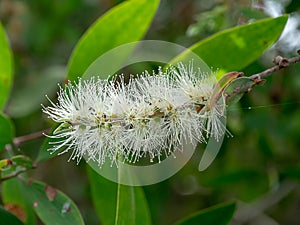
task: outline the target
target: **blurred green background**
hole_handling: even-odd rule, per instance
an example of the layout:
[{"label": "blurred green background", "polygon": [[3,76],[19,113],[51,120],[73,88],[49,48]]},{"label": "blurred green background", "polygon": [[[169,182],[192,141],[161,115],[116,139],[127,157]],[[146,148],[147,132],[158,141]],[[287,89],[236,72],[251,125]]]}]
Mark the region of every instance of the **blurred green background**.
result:
[{"label": "blurred green background", "polygon": [[[300,191],[299,187],[300,171],[300,63],[279,72],[268,78],[265,85],[257,87],[249,94],[243,97],[240,103],[229,108],[227,126],[233,137],[225,139],[218,157],[206,171],[200,172],[196,169],[205,146],[199,146],[198,154],[175,176],[161,183],[144,187],[152,216],[153,224],[169,224],[196,211],[224,201],[236,200],[240,203],[232,224],[246,224],[267,225],[284,224],[295,225],[300,224]],[[108,10],[122,1],[104,0],[29,0],[25,1],[9,0],[0,0],[0,18],[5,27],[10,40],[14,56],[14,87],[5,112],[12,117],[16,128],[16,137],[51,127],[52,123],[42,114],[40,104],[48,104],[44,94],[54,97],[59,83],[65,79],[67,62],[74,46],[86,29],[100,16]],[[219,31],[259,19],[279,15],[286,12],[292,14],[285,36],[259,59],[243,70],[246,75],[250,75],[272,66],[272,58],[278,54],[288,57],[296,55],[296,50],[300,48],[300,4],[298,0],[285,1],[241,0],[237,1],[229,0],[185,0],[162,0],[151,27],[144,38],[168,41],[188,47],[194,43]],[[82,162],[77,166],[75,162],[66,163],[69,156],[63,155],[41,164],[31,172],[33,177],[48,183],[69,195],[77,204],[87,224],[99,224],[90,196],[90,189],[85,168],[86,164]],[[36,157],[43,138],[22,144],[19,150],[22,154]]]}]

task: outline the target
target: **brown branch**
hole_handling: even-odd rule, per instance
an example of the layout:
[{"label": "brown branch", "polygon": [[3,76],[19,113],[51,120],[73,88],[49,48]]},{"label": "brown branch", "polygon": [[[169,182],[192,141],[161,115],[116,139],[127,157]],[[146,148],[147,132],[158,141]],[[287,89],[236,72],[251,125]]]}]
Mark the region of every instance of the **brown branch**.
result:
[{"label": "brown branch", "polygon": [[16,177],[20,174],[24,172],[28,171],[28,169],[24,168],[21,169],[13,173],[6,176],[0,178],[0,182],[2,182],[9,179]]},{"label": "brown branch", "polygon": [[37,164],[35,161],[30,168],[24,168],[24,167],[18,170],[13,173],[10,174],[3,177],[0,177],[0,182],[2,182],[9,179],[16,177],[18,177],[20,174],[36,168],[37,168]]},{"label": "brown branch", "polygon": [[275,66],[270,68],[266,70],[256,74],[249,76],[254,80],[261,80],[261,79],[269,76],[273,73],[289,66],[292,64],[299,62],[300,62],[300,48],[297,52],[299,55],[299,56],[294,57],[289,59],[288,58],[284,58],[280,56],[276,56],[273,60],[273,62],[277,65]]},{"label": "brown branch", "polygon": [[22,143],[32,140],[39,138],[44,136],[44,134],[48,134],[50,130],[49,128],[47,129],[46,129],[42,131],[40,131],[26,135],[14,138],[13,140],[13,144],[16,146],[20,146]]}]

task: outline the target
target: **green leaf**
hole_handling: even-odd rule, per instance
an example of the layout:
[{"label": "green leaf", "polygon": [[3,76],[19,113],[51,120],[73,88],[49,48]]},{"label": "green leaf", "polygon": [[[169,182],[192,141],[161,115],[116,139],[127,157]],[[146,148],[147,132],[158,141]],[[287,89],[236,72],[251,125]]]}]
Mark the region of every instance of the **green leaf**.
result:
[{"label": "green leaf", "polygon": [[232,202],[230,203],[220,204],[200,211],[197,213],[175,224],[178,225],[200,225],[198,224],[205,225],[227,225],[231,221],[234,211],[235,211],[236,203]]},{"label": "green leaf", "polygon": [[14,128],[12,123],[4,114],[0,113],[0,149],[3,149],[6,144],[11,143],[14,135]]},{"label": "green leaf", "polygon": [[92,169],[88,167],[87,167],[92,197],[95,208],[100,219],[102,224],[105,225],[110,225],[114,224],[116,211],[117,193],[117,184],[107,180],[106,179],[102,177]]},{"label": "green leaf", "polygon": [[3,202],[5,205],[15,209],[18,213],[20,217],[25,216],[25,224],[28,225],[32,225],[36,224],[36,218],[33,210],[30,204],[27,200],[27,194],[28,194],[25,188],[24,189],[24,184],[19,180],[17,178],[13,178],[3,182],[2,191],[2,196]]},{"label": "green leaf", "polygon": [[[144,35],[150,25],[159,3],[159,0],[131,0],[118,5],[97,20],[87,31],[80,40],[74,50],[68,64],[68,79],[73,80],[78,77],[82,76],[91,63],[92,63],[100,56],[111,49],[112,49],[123,44],[140,40]],[[119,62],[120,63],[127,58],[130,53],[131,48],[128,52],[122,53],[122,56],[118,56]],[[111,64],[115,65],[116,63],[115,58]],[[94,75],[100,75],[99,73]]]},{"label": "green leaf", "polygon": [[12,55],[6,35],[2,26],[0,22],[0,109],[1,111],[4,107],[6,102],[12,85],[13,73],[12,69],[13,67],[12,63],[13,65]]},{"label": "green leaf", "polygon": [[28,197],[36,213],[45,225],[59,225],[64,224],[81,225],[85,224],[81,216],[80,212],[74,202],[62,192],[50,186],[40,182],[34,182],[26,186],[26,189],[28,193]]},{"label": "green leaf", "polygon": [[[198,55],[208,65],[216,69],[219,69],[219,73],[223,75],[224,73],[232,71],[237,71],[242,69],[261,56],[261,54],[277,40],[284,28],[289,16],[285,15],[277,18],[266,19],[257,21],[250,24],[237,27],[220,32],[212,36],[193,45],[190,49]],[[185,52],[172,61],[181,61],[187,53]]]},{"label": "green leaf", "polygon": [[103,225],[119,225],[124,224],[137,225],[141,224],[146,225],[150,225],[151,223],[150,213],[143,190],[142,188],[138,186],[136,187],[117,184],[107,180],[101,176],[92,169],[88,168],[89,180],[90,180],[92,196],[95,207],[98,215]]},{"label": "green leaf", "polygon": [[5,225],[23,225],[23,223],[13,214],[4,209],[1,205],[0,208],[0,221],[5,222]]}]

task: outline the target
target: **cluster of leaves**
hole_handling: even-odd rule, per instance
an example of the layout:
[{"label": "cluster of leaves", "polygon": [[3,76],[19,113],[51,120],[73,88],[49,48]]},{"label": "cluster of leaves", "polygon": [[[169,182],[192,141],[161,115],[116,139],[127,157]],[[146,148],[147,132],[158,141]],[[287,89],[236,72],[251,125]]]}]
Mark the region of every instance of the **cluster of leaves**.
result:
[{"label": "cluster of leaves", "polygon": [[[47,164],[53,156],[47,152],[48,140],[43,143],[39,150],[35,144],[34,154],[29,155],[20,150],[15,138],[18,127],[14,127],[14,123],[10,117],[25,115],[19,112],[22,108],[18,107],[18,103],[12,100],[8,108],[6,107],[13,81],[13,57],[2,25],[0,31],[0,106],[1,110],[0,121],[0,148],[3,154],[0,164],[3,207],[0,208],[0,221],[4,221],[8,224],[36,224],[36,216],[45,224],[84,224],[84,220],[88,220],[91,212],[81,213],[73,201],[63,193],[45,183],[38,181],[32,181],[31,177],[38,177],[38,175],[32,175],[29,170],[35,168],[35,172],[46,170],[43,164],[50,168],[52,164]],[[145,188],[124,186],[107,181],[91,169],[87,168],[89,186],[96,213],[104,225],[119,224],[147,224],[158,223],[162,224],[178,220],[177,224],[229,224],[235,210],[235,203],[231,202],[200,211],[184,219],[179,220],[181,216],[185,216],[193,209],[202,208],[205,200],[211,204],[216,201],[229,199],[236,196],[229,195],[225,198],[216,197],[223,194],[220,190],[228,184],[233,184],[242,178],[264,183],[256,187],[250,187],[255,198],[266,189],[266,177],[255,169],[230,170],[239,166],[237,156],[234,157],[230,154],[221,156],[230,166],[223,173],[222,163],[218,163],[212,169],[210,173],[202,173],[203,180],[202,185],[214,187],[214,198],[207,200],[204,194],[202,203],[192,201],[195,207],[185,208],[186,212],[181,212],[171,220],[164,219],[170,215],[161,212],[168,202],[167,192],[172,186],[168,186],[168,181]],[[47,91],[52,92],[57,87],[55,83],[63,77],[73,80],[83,73],[96,58],[113,48],[126,43],[141,40],[150,26],[159,4],[158,0],[149,1],[145,0],[132,0],[116,6],[110,10],[93,24],[78,42],[69,60],[66,73],[59,69],[58,76],[51,77],[52,86],[46,85]],[[281,33],[287,20],[287,15],[278,18],[261,20],[250,24],[222,31],[193,45],[189,48],[202,58],[208,65],[219,69],[220,77],[228,72],[241,70],[248,66],[246,70],[253,71],[249,65],[259,58],[263,52],[277,40]],[[257,139],[264,146],[265,154],[272,154],[267,139],[259,139],[259,133],[256,133],[256,139],[235,140],[231,142],[249,143]],[[187,192],[195,186],[194,174],[191,180],[185,180],[182,187],[174,187]],[[191,166],[189,168],[185,168],[179,176],[187,177],[191,174],[197,173],[197,169]],[[284,175],[299,176],[299,171],[286,169]],[[264,113],[259,119],[262,125],[267,121]],[[37,85],[43,89],[42,84],[48,84],[49,80],[45,79]],[[36,104],[38,100],[33,98],[33,103],[26,102],[26,104]],[[232,125],[233,129],[239,131],[239,126]],[[234,153],[238,155],[242,154],[235,151],[236,147],[232,147]],[[251,121],[245,122],[251,129]],[[78,186],[77,182],[81,182],[77,180],[73,185]],[[248,187],[247,181],[243,190]],[[233,143],[224,143],[229,146]],[[184,57],[182,53],[178,58]],[[237,119],[242,120],[238,114]],[[46,72],[51,74],[52,70]],[[57,180],[61,179],[55,175]]]}]

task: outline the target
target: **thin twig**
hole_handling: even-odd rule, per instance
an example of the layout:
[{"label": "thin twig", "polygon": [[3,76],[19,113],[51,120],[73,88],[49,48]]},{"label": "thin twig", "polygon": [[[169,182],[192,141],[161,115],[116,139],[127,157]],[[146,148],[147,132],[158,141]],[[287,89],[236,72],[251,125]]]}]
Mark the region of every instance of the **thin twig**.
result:
[{"label": "thin twig", "polygon": [[16,177],[20,174],[29,170],[27,168],[23,168],[13,173],[6,176],[0,178],[0,182],[2,182],[9,179]]},{"label": "thin twig", "polygon": [[294,57],[289,59],[281,57],[282,56],[276,56],[273,60],[273,62],[277,65],[275,66],[270,68],[264,71],[250,76],[253,80],[261,80],[261,79],[269,76],[273,73],[289,66],[292,64],[299,62],[300,62],[300,48],[297,52],[299,55],[299,56]]},{"label": "thin twig", "polygon": [[22,143],[32,140],[39,138],[44,136],[44,134],[48,134],[50,130],[50,128],[46,129],[42,131],[40,131],[26,135],[14,138],[13,140],[13,144],[16,146],[20,146]]},{"label": "thin twig", "polygon": [[234,225],[240,225],[244,224],[249,223],[256,218],[264,214],[264,212],[279,202],[299,186],[295,183],[290,181],[283,181],[276,190],[272,190],[268,193],[262,196],[258,199],[250,203],[243,205],[239,205],[238,208],[235,213],[233,222],[231,223]]},{"label": "thin twig", "polygon": [[35,161],[32,165],[32,167],[28,168],[22,168],[16,171],[15,172],[8,175],[4,176],[0,178],[0,182],[2,182],[9,179],[16,177],[18,177],[20,174],[36,168],[37,168],[37,164]]}]

